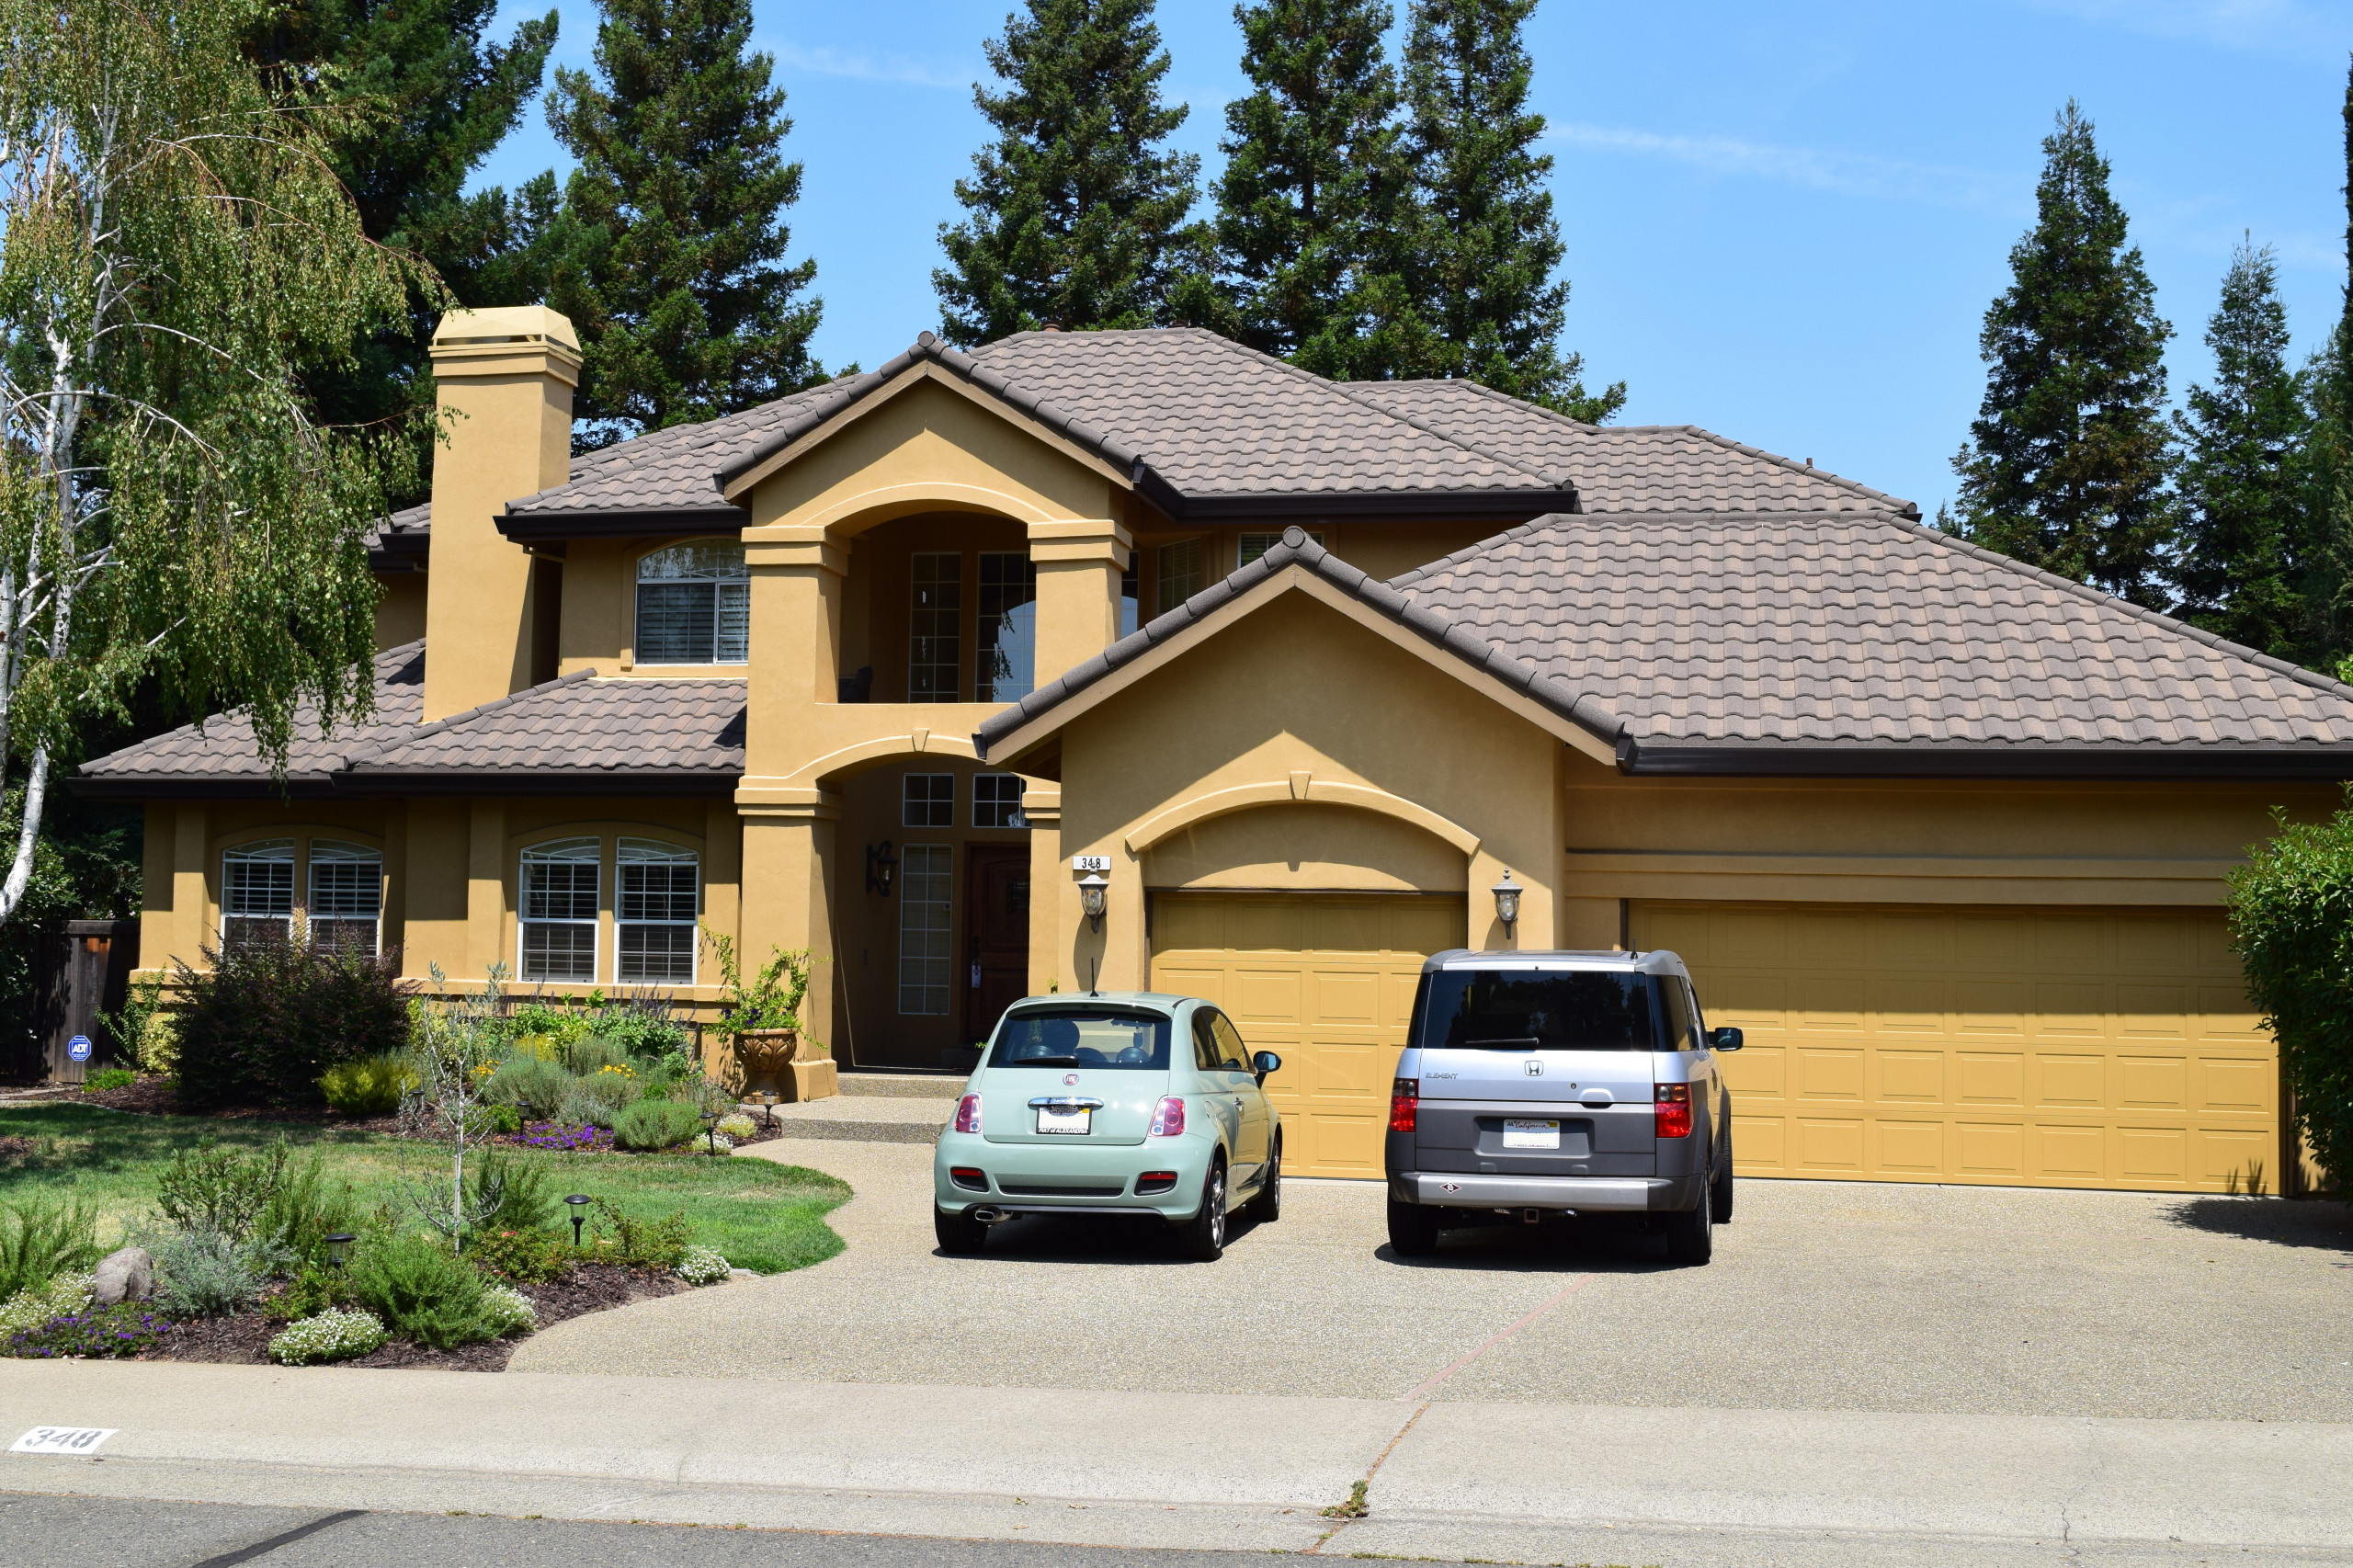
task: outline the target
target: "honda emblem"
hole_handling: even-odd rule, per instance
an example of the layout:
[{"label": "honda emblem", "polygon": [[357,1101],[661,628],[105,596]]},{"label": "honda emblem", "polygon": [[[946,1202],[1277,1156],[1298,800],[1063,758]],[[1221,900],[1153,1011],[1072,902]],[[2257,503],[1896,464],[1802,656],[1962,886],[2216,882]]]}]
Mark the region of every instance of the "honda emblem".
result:
[{"label": "honda emblem", "polygon": [[1533,1076],[1541,1076],[1543,1070],[1543,1063],[1540,1061],[1532,1059],[1525,1062],[1524,1069],[1527,1075]]}]

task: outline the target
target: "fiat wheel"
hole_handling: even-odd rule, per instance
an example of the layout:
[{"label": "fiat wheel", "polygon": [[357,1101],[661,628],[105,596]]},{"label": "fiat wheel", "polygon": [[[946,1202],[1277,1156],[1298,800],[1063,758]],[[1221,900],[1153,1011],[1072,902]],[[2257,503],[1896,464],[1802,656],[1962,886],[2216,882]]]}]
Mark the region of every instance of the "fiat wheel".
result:
[{"label": "fiat wheel", "polygon": [[1281,1147],[1279,1140],[1272,1149],[1264,1185],[1249,1207],[1250,1216],[1256,1223],[1270,1223],[1278,1221],[1280,1216]]},{"label": "fiat wheel", "polygon": [[1202,1199],[1196,1215],[1178,1229],[1178,1245],[1185,1256],[1196,1261],[1214,1261],[1222,1257],[1226,1228],[1226,1177],[1223,1164],[1213,1161],[1204,1181]]}]

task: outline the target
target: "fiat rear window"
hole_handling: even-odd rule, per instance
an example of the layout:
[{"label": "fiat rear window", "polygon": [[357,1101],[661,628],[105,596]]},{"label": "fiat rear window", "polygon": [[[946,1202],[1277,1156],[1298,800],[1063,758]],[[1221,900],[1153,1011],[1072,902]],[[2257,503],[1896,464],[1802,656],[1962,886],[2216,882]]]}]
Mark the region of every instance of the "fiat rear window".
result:
[{"label": "fiat rear window", "polygon": [[1003,1022],[988,1062],[991,1067],[1071,1067],[1165,1072],[1169,1066],[1171,1020],[1164,1014],[1079,1007],[1026,1011],[1008,1015]]},{"label": "fiat rear window", "polygon": [[1620,971],[1568,971],[1446,969],[1426,975],[1416,999],[1415,1037],[1424,1049],[1651,1051],[1660,1049],[1654,984],[1648,975]]}]

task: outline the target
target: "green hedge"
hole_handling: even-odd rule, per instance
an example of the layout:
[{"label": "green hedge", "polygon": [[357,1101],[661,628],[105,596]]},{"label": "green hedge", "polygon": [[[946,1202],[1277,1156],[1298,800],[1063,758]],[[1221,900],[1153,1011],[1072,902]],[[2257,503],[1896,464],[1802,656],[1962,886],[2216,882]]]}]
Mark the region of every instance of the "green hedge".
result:
[{"label": "green hedge", "polygon": [[2228,915],[2232,943],[2243,964],[2249,998],[2278,1043],[2289,1087],[2295,1099],[2295,1124],[2338,1190],[2353,1180],[2353,806],[2319,824],[2290,824],[2276,811],[2277,835],[2253,850],[2249,863],[2232,875]]},{"label": "green hedge", "polygon": [[399,978],[397,958],[300,942],[278,934],[242,939],[205,955],[211,967],[202,971],[176,966],[179,1095],[185,1103],[202,1109],[225,1105],[313,1107],[324,1103],[319,1079],[331,1066],[404,1050],[410,1038],[406,988]]}]

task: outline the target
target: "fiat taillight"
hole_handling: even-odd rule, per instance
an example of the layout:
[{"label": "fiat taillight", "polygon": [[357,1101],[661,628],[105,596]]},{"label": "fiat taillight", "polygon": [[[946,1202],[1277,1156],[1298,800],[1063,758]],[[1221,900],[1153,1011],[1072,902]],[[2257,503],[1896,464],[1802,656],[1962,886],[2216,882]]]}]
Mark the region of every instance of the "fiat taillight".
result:
[{"label": "fiat taillight", "polygon": [[1393,1081],[1389,1126],[1391,1131],[1410,1132],[1415,1131],[1418,1099],[1418,1080],[1410,1078],[1398,1078]]},{"label": "fiat taillight", "polygon": [[1687,1084],[1654,1084],[1655,1136],[1662,1139],[1684,1138],[1691,1135],[1693,1128],[1690,1086]]},{"label": "fiat taillight", "polygon": [[1180,1096],[1163,1096],[1156,1106],[1149,1132],[1151,1137],[1173,1137],[1182,1135],[1186,1128],[1185,1102]]},{"label": "fiat taillight", "polygon": [[979,1134],[982,1131],[981,1096],[976,1094],[965,1094],[960,1101],[952,1129],[955,1132]]}]

